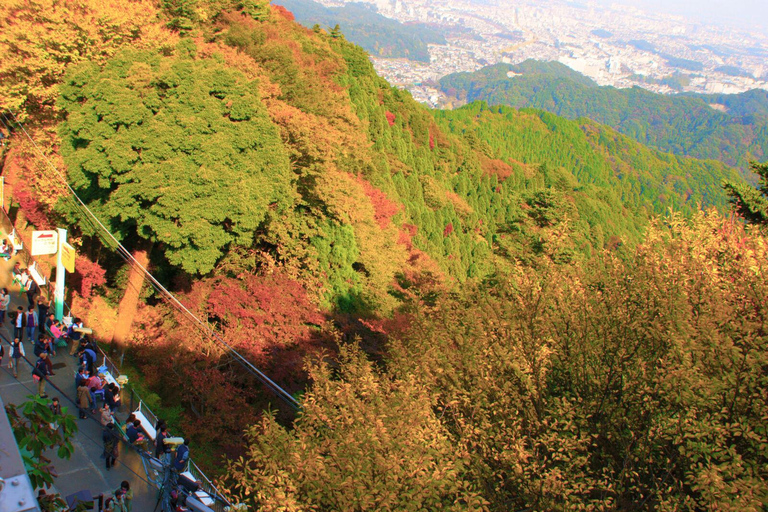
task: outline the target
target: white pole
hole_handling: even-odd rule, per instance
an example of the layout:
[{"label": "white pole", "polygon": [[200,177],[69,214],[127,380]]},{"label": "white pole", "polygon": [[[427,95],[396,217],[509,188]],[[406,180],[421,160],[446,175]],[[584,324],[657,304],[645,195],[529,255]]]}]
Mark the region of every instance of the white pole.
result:
[{"label": "white pole", "polygon": [[57,266],[56,269],[56,282],[54,299],[55,301],[55,318],[60,321],[64,315],[65,278],[66,272],[62,260],[62,246],[66,241],[67,233],[66,229],[57,228],[58,236]]}]

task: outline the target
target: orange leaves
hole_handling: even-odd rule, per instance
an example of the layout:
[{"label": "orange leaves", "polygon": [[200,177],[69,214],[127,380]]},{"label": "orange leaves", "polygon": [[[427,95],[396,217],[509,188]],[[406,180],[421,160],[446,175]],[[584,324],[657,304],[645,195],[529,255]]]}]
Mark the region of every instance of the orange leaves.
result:
[{"label": "orange leaves", "polygon": [[51,120],[56,111],[54,103],[58,94],[57,87],[69,66],[88,61],[100,63],[113,55],[120,46],[129,45],[141,48],[173,47],[177,38],[157,22],[157,11],[153,2],[145,0],[127,2],[119,0],[81,0],[73,1],[43,0],[39,2],[29,2],[22,0],[9,0],[0,4],[0,53],[4,57],[0,61],[0,107],[21,110],[22,121],[31,115],[40,120]]},{"label": "orange leaves", "polygon": [[403,210],[403,206],[390,200],[382,191],[374,187],[366,180],[358,176],[358,182],[362,185],[364,193],[369,199],[373,206],[375,219],[381,229],[386,229],[389,225],[393,216]]}]

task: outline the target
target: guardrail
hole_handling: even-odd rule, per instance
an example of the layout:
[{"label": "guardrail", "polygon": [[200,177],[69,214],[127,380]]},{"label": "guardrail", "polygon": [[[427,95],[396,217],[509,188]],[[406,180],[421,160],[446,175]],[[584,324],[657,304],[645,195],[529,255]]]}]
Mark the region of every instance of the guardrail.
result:
[{"label": "guardrail", "polygon": [[[188,470],[201,485],[201,489],[215,501],[208,506],[216,512],[223,512],[225,508],[232,505],[211,481],[190,458]],[[157,424],[158,418],[146,405],[139,394],[130,387],[129,399],[131,413],[138,408],[153,425]],[[0,208],[0,226],[7,234],[16,228],[4,208]],[[103,365],[106,365],[112,375],[116,378],[121,374],[119,367],[99,348],[99,352],[102,357]],[[19,252],[25,265],[29,266],[34,259],[28,249],[28,245],[24,243],[24,247]],[[66,316],[74,316],[69,305],[65,302]],[[49,298],[51,295],[51,287],[45,286]],[[121,402],[125,405],[126,401],[123,395]],[[50,278],[46,284],[51,283]]]}]

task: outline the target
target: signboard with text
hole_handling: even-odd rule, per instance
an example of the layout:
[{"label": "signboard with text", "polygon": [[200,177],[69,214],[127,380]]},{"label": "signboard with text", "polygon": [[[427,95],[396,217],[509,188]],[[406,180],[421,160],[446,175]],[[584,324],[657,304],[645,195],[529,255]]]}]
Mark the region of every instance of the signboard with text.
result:
[{"label": "signboard with text", "polygon": [[34,256],[56,254],[58,247],[58,233],[54,230],[48,230],[44,231],[32,231],[31,255]]},{"label": "signboard with text", "polygon": [[75,269],[75,261],[76,253],[74,247],[65,242],[61,244],[61,260],[64,267],[68,272],[73,273]]}]

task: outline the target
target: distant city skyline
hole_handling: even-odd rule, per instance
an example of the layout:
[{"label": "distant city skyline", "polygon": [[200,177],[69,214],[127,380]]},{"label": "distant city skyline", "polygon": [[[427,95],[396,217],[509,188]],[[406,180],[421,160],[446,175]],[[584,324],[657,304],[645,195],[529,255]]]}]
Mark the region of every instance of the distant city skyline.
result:
[{"label": "distant city skyline", "polygon": [[685,16],[693,21],[700,21],[705,23],[726,24],[734,24],[745,28],[756,29],[768,37],[768,0],[730,0],[726,1],[718,0],[596,0],[599,4],[608,6],[612,4],[629,5],[645,10],[650,10]]}]

